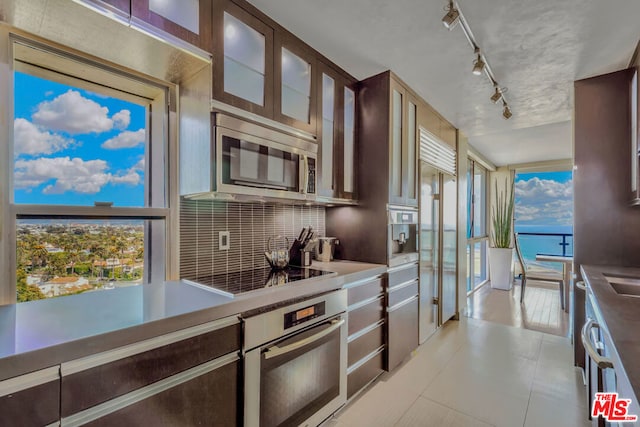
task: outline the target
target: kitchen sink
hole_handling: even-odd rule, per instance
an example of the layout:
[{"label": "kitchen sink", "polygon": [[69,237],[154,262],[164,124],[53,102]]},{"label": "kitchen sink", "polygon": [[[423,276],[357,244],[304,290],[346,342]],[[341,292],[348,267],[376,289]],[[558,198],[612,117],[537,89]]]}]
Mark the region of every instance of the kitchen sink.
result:
[{"label": "kitchen sink", "polygon": [[606,279],[611,286],[618,294],[626,296],[640,297],[640,278],[636,277],[624,276],[611,276],[605,275]]}]

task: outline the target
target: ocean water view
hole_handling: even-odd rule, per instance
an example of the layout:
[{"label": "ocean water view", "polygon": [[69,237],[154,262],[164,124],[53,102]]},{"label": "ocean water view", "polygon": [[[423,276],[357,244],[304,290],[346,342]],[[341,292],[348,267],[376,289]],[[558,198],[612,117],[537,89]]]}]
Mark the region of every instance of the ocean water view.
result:
[{"label": "ocean water view", "polygon": [[[556,270],[562,270],[562,264],[558,263],[542,263],[535,260],[536,254],[563,255],[562,236],[545,236],[520,234],[519,239],[522,254],[528,264],[542,266]],[[573,256],[573,228],[571,225],[567,226],[551,225],[522,225],[516,224],[515,231],[519,233],[555,233],[570,234],[565,239],[564,255]]]}]

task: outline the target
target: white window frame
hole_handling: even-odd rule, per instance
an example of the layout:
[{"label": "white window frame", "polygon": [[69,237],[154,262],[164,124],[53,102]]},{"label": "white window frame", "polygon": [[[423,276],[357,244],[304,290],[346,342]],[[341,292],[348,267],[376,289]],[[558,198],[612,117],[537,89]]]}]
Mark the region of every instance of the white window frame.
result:
[{"label": "white window frame", "polygon": [[[469,265],[467,266],[471,289],[467,289],[467,294],[471,294],[488,282],[489,278],[488,269],[488,251],[489,237],[488,233],[489,229],[489,188],[488,184],[489,180],[489,169],[472,158],[468,158],[468,164],[471,166],[468,171],[470,174],[470,184],[472,189],[470,197],[474,198],[475,182],[475,164],[483,169],[485,173],[484,188],[484,214],[482,217],[484,220],[484,233],[479,236],[474,236],[474,226],[471,227],[471,236],[467,240],[467,249],[469,252]],[[475,264],[475,246],[479,243],[485,245],[484,251],[485,257],[484,256],[486,276],[484,280],[478,284],[474,284],[475,272],[473,268]],[[467,219],[473,224],[472,219],[475,213],[474,209],[470,209],[470,218]],[[468,201],[468,203],[473,203],[472,206],[477,206],[475,202]]]},{"label": "white window frame", "polygon": [[[0,101],[4,107],[0,109],[0,270],[5,274],[0,286],[0,304],[11,304],[17,302],[16,287],[16,221],[22,218],[87,218],[99,220],[138,219],[145,220],[145,262],[144,283],[178,279],[179,263],[177,245],[178,240],[177,141],[177,124],[175,102],[177,89],[175,85],[102,63],[70,50],[33,40],[0,27]],[[131,98],[144,99],[149,103],[147,130],[148,138],[153,138],[153,143],[148,143],[145,167],[145,207],[116,207],[15,204],[13,186],[14,164],[13,152],[14,90],[14,70],[19,69],[33,75],[53,73],[59,77],[70,72],[69,63],[85,66],[72,69],[73,76],[68,78],[73,85],[81,87],[84,80],[88,86],[101,86],[101,93],[108,93],[107,80],[117,88],[114,93],[123,99],[123,91],[131,94]],[[34,57],[21,57],[24,46],[31,49]]]}]

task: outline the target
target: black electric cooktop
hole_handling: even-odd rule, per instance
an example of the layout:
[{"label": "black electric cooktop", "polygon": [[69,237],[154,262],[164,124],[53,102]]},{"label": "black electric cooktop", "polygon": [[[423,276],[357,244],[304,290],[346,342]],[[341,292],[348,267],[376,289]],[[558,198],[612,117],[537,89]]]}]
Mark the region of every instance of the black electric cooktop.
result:
[{"label": "black electric cooktop", "polygon": [[310,268],[296,267],[290,266],[285,269],[279,270],[274,270],[270,268],[263,268],[209,276],[199,278],[193,281],[199,284],[213,288],[236,295],[264,288],[278,286],[297,281],[329,275],[336,274],[330,271],[326,271]]}]

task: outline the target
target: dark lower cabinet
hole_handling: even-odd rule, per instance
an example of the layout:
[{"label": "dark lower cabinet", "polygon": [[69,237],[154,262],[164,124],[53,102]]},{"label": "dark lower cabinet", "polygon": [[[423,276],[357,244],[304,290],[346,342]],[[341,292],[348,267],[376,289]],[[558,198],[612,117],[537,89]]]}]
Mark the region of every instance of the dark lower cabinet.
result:
[{"label": "dark lower cabinet", "polygon": [[388,326],[388,364],[387,369],[391,371],[410,355],[411,352],[418,347],[419,342],[418,329],[418,321],[419,299],[417,295],[389,308],[387,320]]},{"label": "dark lower cabinet", "polygon": [[[141,390],[140,396],[140,400],[109,413],[84,425],[91,426],[181,426],[234,426],[241,425],[241,404],[238,387],[240,383],[240,360],[237,356],[235,361],[219,366],[207,367],[203,373],[196,373],[189,379],[189,371],[169,379],[174,381],[161,381],[157,387],[150,387],[150,395],[146,396],[147,390]],[[180,382],[187,375],[187,380]]]},{"label": "dark lower cabinet", "polygon": [[53,367],[0,382],[0,426],[40,426],[47,425],[57,422],[60,417],[59,403],[60,399],[60,388],[59,367]]},{"label": "dark lower cabinet", "polygon": [[240,393],[238,387],[241,377],[239,357],[242,328],[238,318],[233,316],[178,331],[62,364],[61,369],[62,384],[58,386],[62,426],[89,425],[150,425],[159,426],[224,425],[236,425],[241,422]]},{"label": "dark lower cabinet", "polygon": [[349,372],[347,378],[347,397],[350,398],[376,378],[384,371],[384,350],[380,349],[379,351],[373,353],[354,369]]},{"label": "dark lower cabinet", "polygon": [[384,295],[385,277],[379,276],[346,285],[348,298],[348,339],[347,356],[348,360],[347,379],[347,398],[351,398],[356,393],[370,383],[383,372],[385,356],[385,300]]},{"label": "dark lower cabinet", "polygon": [[419,333],[418,329],[419,321],[419,275],[417,263],[396,268],[388,273],[387,302],[387,363],[386,370],[391,371],[403,362],[419,344]]}]

